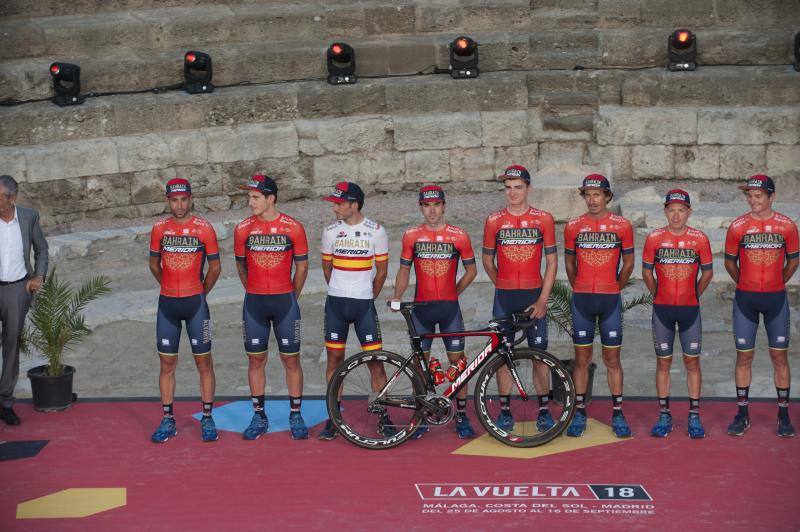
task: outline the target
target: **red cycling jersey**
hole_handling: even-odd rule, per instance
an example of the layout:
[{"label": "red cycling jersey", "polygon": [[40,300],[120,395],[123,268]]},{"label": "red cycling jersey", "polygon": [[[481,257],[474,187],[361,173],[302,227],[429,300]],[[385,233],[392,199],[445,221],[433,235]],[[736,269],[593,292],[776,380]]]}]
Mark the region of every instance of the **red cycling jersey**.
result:
[{"label": "red cycling jersey", "polygon": [[162,274],[160,294],[169,297],[188,297],[204,293],[203,278],[203,269],[205,260],[219,260],[218,246],[215,232],[211,224],[201,217],[192,216],[186,223],[177,223],[173,217],[163,218],[155,223],[151,231],[150,244],[150,257],[160,257]]},{"label": "red cycling jersey", "polygon": [[643,268],[653,270],[657,279],[657,290],[654,303],[661,305],[686,306],[699,306],[697,288],[698,270],[711,270],[713,266],[713,259],[708,238],[702,231],[689,227],[680,235],[675,235],[665,227],[653,231],[647,238],[643,253]]},{"label": "red cycling jersey", "polygon": [[620,290],[617,279],[622,255],[634,253],[634,243],[632,227],[629,221],[623,217],[608,212],[603,218],[598,219],[586,214],[571,219],[565,227],[565,255],[576,255],[577,272],[573,288],[574,293],[617,294]]},{"label": "red cycling jersey", "polygon": [[464,266],[476,263],[469,236],[460,228],[447,224],[443,229],[436,231],[428,229],[423,225],[407,230],[402,239],[401,265],[409,266],[414,263],[416,282],[415,301],[453,301],[458,299],[456,287],[457,262],[460,256]]},{"label": "red cycling jersey", "polygon": [[541,265],[542,255],[556,253],[554,221],[550,213],[531,207],[520,216],[513,215],[506,208],[488,216],[485,222],[483,238],[483,255],[497,255],[497,270],[496,289],[535,289],[542,286]]},{"label": "red cycling jersey", "polygon": [[739,269],[739,280],[736,289],[758,292],[774,292],[784,290],[783,271],[785,260],[797,258],[800,254],[798,246],[798,230],[796,224],[789,218],[776,212],[766,220],[755,219],[748,212],[734,220],[728,229],[725,248],[725,259],[734,261],[738,259]]},{"label": "red cycling jersey", "polygon": [[234,250],[237,262],[245,262],[247,271],[247,281],[246,292],[251,294],[272,295],[293,292],[292,270],[293,260],[297,262],[306,261],[308,257],[308,247],[306,235],[303,226],[290,216],[281,213],[275,220],[265,221],[255,216],[251,216],[238,224],[234,231]]}]

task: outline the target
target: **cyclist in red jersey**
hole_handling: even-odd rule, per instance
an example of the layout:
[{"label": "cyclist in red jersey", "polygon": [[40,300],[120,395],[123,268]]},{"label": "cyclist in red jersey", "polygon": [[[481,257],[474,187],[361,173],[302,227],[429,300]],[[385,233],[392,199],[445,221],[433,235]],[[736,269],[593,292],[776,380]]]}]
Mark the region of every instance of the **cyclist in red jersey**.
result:
[{"label": "cyclist in red jersey", "polygon": [[583,186],[579,188],[587,207],[587,213],[570,220],[565,227],[565,263],[567,276],[573,290],[572,310],[575,356],[573,373],[576,389],[576,413],[567,431],[568,436],[577,437],[582,435],[586,428],[585,394],[588,386],[588,369],[591,361],[596,327],[599,321],[603,360],[607,370],[607,380],[612,396],[612,429],[617,437],[631,437],[631,432],[622,411],[623,375],[620,359],[622,332],[620,291],[628,281],[634,266],[634,247],[632,226],[629,221],[608,211],[607,206],[613,195],[608,180],[600,174],[592,174],[583,179]]},{"label": "cyclist in red jersey", "polygon": [[[415,301],[429,303],[413,309],[412,318],[419,334],[435,333],[437,324],[441,333],[462,332],[464,328],[458,297],[476,277],[477,271],[473,249],[468,235],[461,229],[444,222],[445,196],[442,188],[434,185],[422,187],[419,193],[419,206],[426,223],[406,231],[403,236],[400,266],[396,277],[393,301],[400,301],[409,283],[411,265],[413,264],[416,278]],[[463,337],[443,338],[448,359],[451,365],[446,374],[451,383],[466,366]],[[475,434],[466,412],[467,391],[465,386],[459,393],[456,400],[456,432],[461,439],[472,438]],[[430,357],[431,339],[423,339],[421,345],[437,384],[445,381],[438,360]],[[464,274],[456,280],[459,256],[464,266]],[[427,431],[427,426],[421,426],[412,437],[416,439]]]},{"label": "cyclist in red jersey", "polygon": [[[482,263],[487,274],[495,285],[493,316],[499,319],[511,317],[512,313],[527,312],[537,320],[536,326],[527,330],[528,346],[546,350],[548,345],[547,328],[547,302],[555,281],[557,262],[554,222],[552,215],[528,205],[528,197],[531,189],[529,173],[525,167],[518,165],[511,165],[498,177],[503,181],[507,207],[487,217],[484,225]],[[539,405],[537,429],[543,432],[550,429],[554,423],[549,408],[550,377],[549,368],[540,362],[536,362],[533,377]],[[512,386],[510,373],[504,367],[498,373],[501,409],[496,423],[502,430],[511,430],[514,424],[509,392]],[[546,258],[544,279],[541,272],[542,257]]]},{"label": "cyclist in red jersey", "polygon": [[[181,178],[174,178],[166,184],[166,196],[171,215],[156,222],[151,230],[149,269],[161,287],[157,315],[157,349],[160,360],[159,386],[162,404],[163,417],[151,440],[161,444],[177,434],[173,405],[178,350],[182,324],[184,320],[199,374],[203,414],[201,420],[201,436],[204,441],[216,441],[218,436],[212,416],[215,387],[215,377],[211,352],[211,327],[206,295],[211,291],[221,272],[217,240],[213,227],[203,218],[192,215],[192,199],[190,182]],[[203,271],[207,258],[208,269],[204,278]]]},{"label": "cyclist in red jersey", "polygon": [[253,215],[239,223],[234,230],[234,249],[238,274],[246,293],[243,306],[244,348],[249,360],[248,379],[254,411],[250,424],[243,434],[244,439],[255,440],[268,431],[268,420],[264,409],[268,339],[272,325],[278,346],[281,361],[284,367],[290,405],[289,425],[293,439],[307,439],[308,432],[301,414],[303,374],[299,359],[301,335],[301,316],[297,301],[306,279],[308,270],[308,248],[306,235],[303,226],[293,218],[276,210],[278,188],[273,178],[262,175],[254,175],[243,189],[248,191],[248,202]]},{"label": "cyclist in red jersey", "polygon": [[645,285],[655,297],[652,312],[652,323],[655,351],[657,356],[656,385],[660,409],[659,421],[652,428],[651,435],[655,437],[665,437],[673,430],[670,406],[670,373],[676,325],[679,331],[684,364],[686,368],[690,407],[687,428],[691,438],[705,438],[705,431],[700,420],[699,407],[702,380],[700,365],[702,327],[699,303],[699,297],[709,285],[713,275],[713,260],[709,240],[703,232],[688,226],[687,222],[691,212],[690,194],[678,188],[666,193],[664,210],[669,224],[653,231],[646,240],[642,260],[642,274]]},{"label": "cyclist in red jersey", "polygon": [[735,375],[738,404],[738,412],[728,428],[728,434],[738,436],[743,434],[750,426],[748,405],[756,334],[760,317],[763,314],[770,355],[774,370],[774,379],[778,401],[777,435],[781,437],[791,437],[796,435],[788,414],[790,375],[787,353],[789,344],[790,316],[785,284],[797,270],[800,253],[797,225],[789,218],[772,210],[775,190],[774,182],[767,175],[754,175],[740,187],[746,196],[751,212],[734,219],[728,230],[725,248],[725,267],[732,279],[737,283],[733,307],[733,326],[737,356]]}]

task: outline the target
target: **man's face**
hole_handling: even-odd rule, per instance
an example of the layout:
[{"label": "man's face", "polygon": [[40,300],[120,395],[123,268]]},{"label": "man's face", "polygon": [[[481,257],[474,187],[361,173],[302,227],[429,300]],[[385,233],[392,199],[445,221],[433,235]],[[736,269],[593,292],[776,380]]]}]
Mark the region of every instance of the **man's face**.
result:
[{"label": "man's face", "polygon": [[440,201],[432,201],[420,203],[420,209],[427,224],[434,226],[440,224],[443,218],[445,209],[445,204]]},{"label": "man's face", "polygon": [[0,186],[0,216],[4,216],[8,214],[13,212],[14,207],[16,199],[16,195],[9,195],[4,186]]},{"label": "man's face", "polygon": [[517,206],[522,206],[527,202],[527,198],[530,185],[528,185],[523,179],[506,179],[504,182],[505,195],[508,206],[512,207]]},{"label": "man's face", "polygon": [[604,191],[599,189],[588,189],[583,192],[584,201],[587,207],[587,210],[590,214],[597,215],[604,213],[609,199]]},{"label": "man's face", "polygon": [[250,190],[248,193],[248,204],[254,216],[260,216],[263,214],[269,209],[270,203],[269,197],[258,191]]},{"label": "man's face", "polygon": [[358,212],[358,203],[356,202],[345,201],[340,203],[332,202],[332,210],[337,220],[346,220],[353,216],[354,214]]},{"label": "man's face", "polygon": [[772,209],[773,197],[765,191],[760,189],[751,189],[744,191],[746,196],[747,202],[751,209],[751,213],[756,215],[768,212]]},{"label": "man's face", "polygon": [[669,228],[673,230],[681,230],[685,228],[689,217],[691,213],[691,209],[683,204],[677,203],[672,203],[665,207],[665,212],[668,222]]},{"label": "man's face", "polygon": [[187,217],[190,212],[192,199],[190,195],[181,194],[179,195],[175,195],[168,197],[169,208],[173,216],[177,219],[183,219]]}]

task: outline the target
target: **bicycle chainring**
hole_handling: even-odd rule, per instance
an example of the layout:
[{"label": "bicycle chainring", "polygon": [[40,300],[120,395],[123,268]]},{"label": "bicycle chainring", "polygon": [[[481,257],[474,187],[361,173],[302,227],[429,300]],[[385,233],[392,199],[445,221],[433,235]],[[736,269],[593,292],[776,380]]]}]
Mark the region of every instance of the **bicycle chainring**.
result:
[{"label": "bicycle chainring", "polygon": [[435,410],[430,409],[426,409],[425,420],[429,425],[438,426],[448,424],[453,418],[455,413],[452,401],[448,398],[441,395],[428,395],[425,400],[427,402],[435,408]]}]

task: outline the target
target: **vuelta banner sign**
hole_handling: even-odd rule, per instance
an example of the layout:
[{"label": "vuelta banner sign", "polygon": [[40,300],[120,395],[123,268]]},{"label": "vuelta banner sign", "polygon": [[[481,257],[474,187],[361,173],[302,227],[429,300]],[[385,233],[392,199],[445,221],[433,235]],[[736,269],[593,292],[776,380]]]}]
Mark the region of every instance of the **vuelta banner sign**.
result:
[{"label": "vuelta banner sign", "polygon": [[649,501],[653,500],[641,485],[584,484],[513,483],[508,484],[476,483],[472,484],[414,484],[422,500],[430,501],[523,500],[571,500],[582,501],[613,500]]}]

